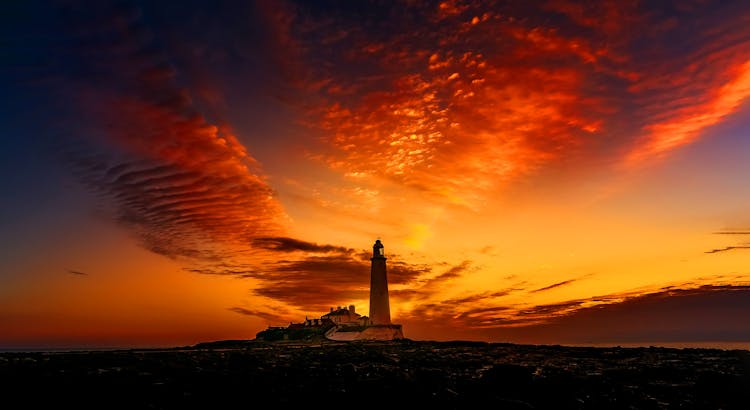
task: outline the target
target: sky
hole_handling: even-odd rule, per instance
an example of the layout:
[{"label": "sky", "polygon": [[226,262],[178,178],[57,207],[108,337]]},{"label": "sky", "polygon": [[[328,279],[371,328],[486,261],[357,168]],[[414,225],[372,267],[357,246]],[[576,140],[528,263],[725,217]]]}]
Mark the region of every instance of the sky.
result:
[{"label": "sky", "polygon": [[268,326],[281,326],[352,304],[367,314],[371,245],[379,237],[386,248],[392,321],[403,324],[405,337],[420,340],[466,339],[524,343],[750,342],[750,160],[750,7],[742,2],[696,1],[278,1],[244,2],[9,2],[0,20],[0,348],[172,346],[222,339],[249,339]]}]

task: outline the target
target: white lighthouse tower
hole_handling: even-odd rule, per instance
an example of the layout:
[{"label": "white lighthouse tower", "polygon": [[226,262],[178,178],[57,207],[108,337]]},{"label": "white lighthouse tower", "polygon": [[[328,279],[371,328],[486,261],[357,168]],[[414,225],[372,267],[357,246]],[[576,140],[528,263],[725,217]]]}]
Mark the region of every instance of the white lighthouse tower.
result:
[{"label": "white lighthouse tower", "polygon": [[389,298],[386,265],[386,258],[384,255],[384,247],[378,238],[373,247],[373,255],[371,260],[370,297],[370,309],[369,313],[370,323],[374,325],[391,325]]}]

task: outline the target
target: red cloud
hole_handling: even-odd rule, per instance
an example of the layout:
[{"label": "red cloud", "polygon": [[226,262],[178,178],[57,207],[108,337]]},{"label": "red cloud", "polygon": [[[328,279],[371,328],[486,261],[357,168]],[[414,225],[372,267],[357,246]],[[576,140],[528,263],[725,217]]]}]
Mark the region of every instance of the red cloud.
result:
[{"label": "red cloud", "polygon": [[126,157],[138,159],[123,162],[113,159],[96,162],[77,160],[85,180],[96,189],[111,195],[117,205],[120,220],[135,227],[147,248],[171,256],[191,256],[190,248],[200,247],[213,248],[212,242],[228,245],[247,245],[254,237],[276,235],[282,232],[284,213],[273,192],[266,183],[254,159],[247,154],[244,148],[226,128],[212,125],[196,114],[187,115],[169,106],[165,107],[134,99],[112,99],[106,107],[117,107],[116,111],[103,111],[100,116],[109,126],[109,136],[120,144]]},{"label": "red cloud", "polygon": [[[307,66],[303,89],[309,125],[319,130],[328,148],[313,155],[344,175],[373,175],[420,190],[436,199],[476,207],[488,196],[514,180],[563,165],[647,163],[699,138],[704,130],[737,110],[750,92],[746,57],[750,44],[746,12],[709,3],[682,4],[672,12],[646,3],[548,1],[539,8],[450,1],[434,7],[419,4],[370,6],[390,19],[373,19],[364,24],[357,13],[320,14],[318,9],[299,6],[292,18],[305,23],[290,29],[297,43],[295,64]],[[325,48],[315,46],[325,39]]]},{"label": "red cloud", "polygon": [[80,35],[81,66],[96,74],[75,80],[69,86],[74,92],[81,114],[81,122],[91,137],[83,149],[71,150],[70,157],[78,174],[92,188],[108,197],[114,205],[117,219],[134,230],[142,244],[150,250],[171,257],[183,257],[191,260],[218,261],[235,248],[248,249],[252,238],[280,236],[284,231],[285,215],[256,160],[251,156],[226,124],[210,120],[201,114],[189,90],[178,85],[177,70],[151,42],[148,30],[141,22],[137,10],[104,7],[114,24],[105,24],[86,20],[75,23]]},{"label": "red cloud", "polygon": [[[481,18],[460,18],[455,15],[464,9],[445,6],[440,11],[452,10],[450,19],[411,28],[427,39],[422,41],[397,33],[379,39],[374,49],[372,40],[354,28],[327,53],[331,70],[313,67],[309,84],[323,84],[310,112],[314,123],[323,133],[332,150],[321,156],[329,166],[348,174],[378,175],[424,191],[438,198],[475,207],[487,192],[498,188],[508,181],[569,154],[603,127],[607,101],[587,93],[589,73],[602,69],[601,60],[608,60],[609,51],[596,48],[583,38],[567,38],[556,31],[526,27],[493,12],[479,14]],[[366,75],[350,71],[347,64],[375,66],[379,75]],[[316,32],[303,34],[312,38],[325,34]],[[570,63],[562,67],[549,61]]]},{"label": "red cloud", "polygon": [[[700,93],[697,98],[688,98],[682,99],[671,109],[657,113],[659,120],[645,126],[646,135],[642,138],[641,143],[625,158],[628,164],[640,163],[644,160],[664,155],[676,148],[691,143],[699,138],[701,132],[707,128],[719,122],[729,115],[734,113],[750,95],[750,61],[730,62],[724,64],[732,64],[728,70],[722,70],[719,65],[715,77],[726,82],[712,87],[712,84],[686,84],[676,90],[684,94],[691,94]],[[702,86],[705,90],[694,90]]]}]

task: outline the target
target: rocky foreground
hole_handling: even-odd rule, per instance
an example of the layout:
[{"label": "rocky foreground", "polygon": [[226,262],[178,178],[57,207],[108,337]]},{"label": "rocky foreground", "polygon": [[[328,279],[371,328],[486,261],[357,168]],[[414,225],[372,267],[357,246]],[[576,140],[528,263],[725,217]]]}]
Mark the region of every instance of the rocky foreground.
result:
[{"label": "rocky foreground", "polygon": [[525,409],[530,408],[623,409],[677,408],[750,409],[750,352],[743,350],[644,348],[592,348],[475,343],[471,342],[407,342],[310,343],[274,343],[246,341],[230,341],[202,344],[180,349],[50,353],[0,353],[0,390],[3,408],[35,408],[50,404],[67,408],[252,408],[270,404],[275,408],[367,408],[387,406],[391,408],[488,408]]}]

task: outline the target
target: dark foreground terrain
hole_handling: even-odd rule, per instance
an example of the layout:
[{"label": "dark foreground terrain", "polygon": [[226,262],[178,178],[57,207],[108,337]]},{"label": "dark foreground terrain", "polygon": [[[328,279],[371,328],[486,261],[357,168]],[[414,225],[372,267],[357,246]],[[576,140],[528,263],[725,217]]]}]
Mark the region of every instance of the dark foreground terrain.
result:
[{"label": "dark foreground terrain", "polygon": [[635,348],[584,348],[455,342],[332,343],[280,344],[238,341],[209,343],[183,349],[52,353],[0,353],[0,408],[37,408],[51,404],[56,408],[206,408],[319,408],[352,409],[388,406],[392,408],[492,408],[515,409],[535,408],[636,409],[666,408],[749,409],[750,405],[750,352],[701,349]]}]

